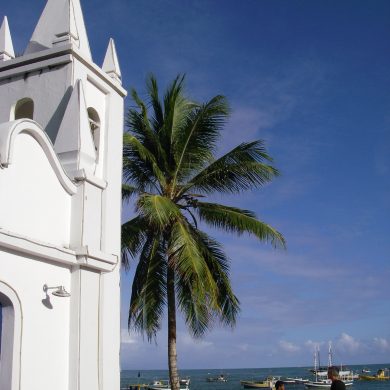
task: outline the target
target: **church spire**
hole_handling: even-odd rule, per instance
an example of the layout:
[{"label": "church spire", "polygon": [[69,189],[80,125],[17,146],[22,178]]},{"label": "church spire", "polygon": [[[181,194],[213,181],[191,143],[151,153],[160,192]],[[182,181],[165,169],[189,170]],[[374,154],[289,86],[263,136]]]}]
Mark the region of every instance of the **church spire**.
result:
[{"label": "church spire", "polygon": [[5,16],[2,24],[0,30],[0,61],[4,61],[15,58],[14,50],[11,37],[8,21],[7,17]]},{"label": "church spire", "polygon": [[112,78],[120,83],[121,83],[121,73],[117,54],[114,41],[111,37],[107,50],[102,67],[103,71],[105,72]]},{"label": "church spire", "polygon": [[47,0],[47,3],[31,38],[27,48],[25,54],[33,53],[53,47],[71,43],[80,50],[81,54],[88,60],[92,60],[88,38],[85,26],[81,7],[80,0]]}]

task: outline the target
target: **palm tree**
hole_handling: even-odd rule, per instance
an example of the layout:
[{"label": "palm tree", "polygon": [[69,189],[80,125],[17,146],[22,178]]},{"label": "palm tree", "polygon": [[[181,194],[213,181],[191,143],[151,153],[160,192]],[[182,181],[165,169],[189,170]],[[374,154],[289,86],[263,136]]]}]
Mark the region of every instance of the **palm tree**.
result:
[{"label": "palm tree", "polygon": [[201,337],[215,322],[234,327],[240,303],[232,290],[229,278],[229,261],[220,244],[199,228],[199,222],[240,235],[246,233],[276,245],[284,246],[284,240],[281,234],[269,225],[257,219],[253,212],[225,205],[205,201],[205,196],[217,193],[234,194],[264,185],[278,175],[278,171],[269,164],[272,160],[265,149],[262,141],[242,143],[218,159],[214,155],[221,131],[229,113],[227,101],[224,96],[216,96],[204,104],[198,104],[185,97],[183,89],[184,76],[178,76],[168,88],[161,102],[156,80],[152,75],[147,80],[148,101],[142,101],[136,91],[131,92],[136,107],[128,109],[126,121],[128,130],[124,135],[123,200],[127,201],[134,195],[136,216],[122,225],[122,250],[124,266],[129,267],[130,257],[139,258],[133,281],[128,320],[128,327],[147,335],[150,342],[158,332],[167,307],[169,379],[173,390],[179,390],[176,344],[176,310],[180,309],[191,334],[195,337]]}]

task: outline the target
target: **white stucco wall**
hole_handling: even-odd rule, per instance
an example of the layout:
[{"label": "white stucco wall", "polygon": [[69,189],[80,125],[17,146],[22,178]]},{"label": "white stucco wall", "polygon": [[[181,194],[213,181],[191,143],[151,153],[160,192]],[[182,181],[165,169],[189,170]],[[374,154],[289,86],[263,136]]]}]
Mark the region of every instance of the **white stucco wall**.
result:
[{"label": "white stucco wall", "polygon": [[21,304],[22,316],[21,363],[21,375],[20,379],[21,389],[29,389],[34,390],[49,389],[68,390],[69,334],[69,318],[70,300],[49,295],[52,308],[50,308],[42,302],[46,297],[43,291],[43,285],[48,284],[49,286],[64,285],[70,292],[70,268],[62,267],[39,260],[18,255],[11,251],[0,251],[0,267],[1,271],[0,280],[13,288],[17,293]]},{"label": "white stucco wall", "polygon": [[[49,36],[48,26],[58,26],[52,22],[77,10],[74,21],[78,31],[85,31],[79,0],[66,3],[74,8],[59,14],[54,0],[49,0],[34,36],[49,44],[47,48],[31,43],[25,55],[0,64],[0,189],[0,286],[11,286],[19,301],[20,380],[13,383],[12,388],[3,390],[118,390],[120,383],[119,353],[120,349],[120,246],[123,104],[125,93],[118,78],[112,78],[91,61],[86,34],[79,37],[84,42],[75,42],[74,34],[66,35],[66,19],[60,36]],[[100,117],[100,133],[99,152],[95,170],[90,169],[84,157],[91,148],[94,156],[90,127],[86,114],[87,107],[95,108]],[[74,149],[66,150],[75,161],[76,170],[70,171],[58,157],[52,144],[56,141],[59,130],[64,144],[70,143]],[[15,104],[22,98],[31,98],[34,103],[33,120],[13,121]],[[54,296],[51,289],[47,297],[43,291],[43,284],[51,286],[63,285],[72,296],[62,298]]]},{"label": "white stucco wall", "polygon": [[65,191],[40,145],[30,134],[25,133],[17,136],[13,145],[12,162],[9,167],[0,171],[0,211],[0,228],[38,240],[65,247],[69,247],[70,231],[71,201],[71,195]]}]

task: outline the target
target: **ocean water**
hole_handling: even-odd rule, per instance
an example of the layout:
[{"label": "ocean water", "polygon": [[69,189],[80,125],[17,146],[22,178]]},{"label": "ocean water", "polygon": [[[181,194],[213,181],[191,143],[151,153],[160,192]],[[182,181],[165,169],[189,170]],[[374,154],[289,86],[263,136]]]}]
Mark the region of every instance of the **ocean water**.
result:
[{"label": "ocean water", "polygon": [[[214,369],[180,370],[180,377],[190,377],[191,381],[190,386],[190,390],[239,390],[244,388],[240,384],[240,380],[253,380],[262,379],[269,375],[287,377],[296,377],[311,378],[310,367],[293,367],[285,368],[259,368],[237,369],[224,369],[226,370]],[[122,389],[131,384],[147,384],[158,379],[168,379],[168,372],[164,370],[123,370],[121,373],[121,387]],[[351,390],[390,390],[390,381],[367,381],[355,380]],[[379,365],[349,365],[348,367],[355,372],[361,373],[362,368],[369,368],[371,371],[370,375],[375,375],[378,369],[383,368],[390,367],[390,364],[383,364]],[[215,377],[223,373],[228,381],[226,382],[207,382],[206,377]],[[286,384],[286,390],[305,390],[304,385],[292,385]],[[140,377],[137,376],[140,372]]]}]

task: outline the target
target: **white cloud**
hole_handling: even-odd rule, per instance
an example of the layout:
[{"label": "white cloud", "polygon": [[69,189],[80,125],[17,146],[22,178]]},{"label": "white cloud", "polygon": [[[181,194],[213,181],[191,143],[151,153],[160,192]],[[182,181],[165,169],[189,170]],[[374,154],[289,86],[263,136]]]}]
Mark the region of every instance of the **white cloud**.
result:
[{"label": "white cloud", "polygon": [[249,345],[246,343],[242,343],[244,344],[239,344],[238,346],[239,350],[244,351],[242,352],[247,352],[249,349]]},{"label": "white cloud", "polygon": [[279,348],[284,351],[289,353],[293,353],[298,352],[301,348],[297,345],[296,345],[291,342],[283,340],[280,340],[279,343]]},{"label": "white cloud", "polygon": [[314,351],[317,349],[315,348],[320,348],[326,342],[322,341],[315,341],[308,339],[310,340],[305,341],[304,344],[310,351]]},{"label": "white cloud", "polygon": [[122,329],[121,332],[121,343],[126,344],[134,344],[138,343],[138,342],[137,338],[132,335],[130,335],[127,329]]},{"label": "white cloud", "polygon": [[378,337],[375,337],[373,341],[375,347],[384,352],[386,351],[390,351],[390,343],[387,339]]},{"label": "white cloud", "polygon": [[359,350],[361,346],[361,343],[346,333],[342,333],[340,337],[336,342],[337,348],[345,352],[349,353],[353,353]]},{"label": "white cloud", "polygon": [[213,346],[213,342],[208,341],[204,340],[195,339],[188,334],[187,334],[183,332],[179,332],[178,335],[178,345],[185,347],[189,347],[199,349],[207,349]]}]

